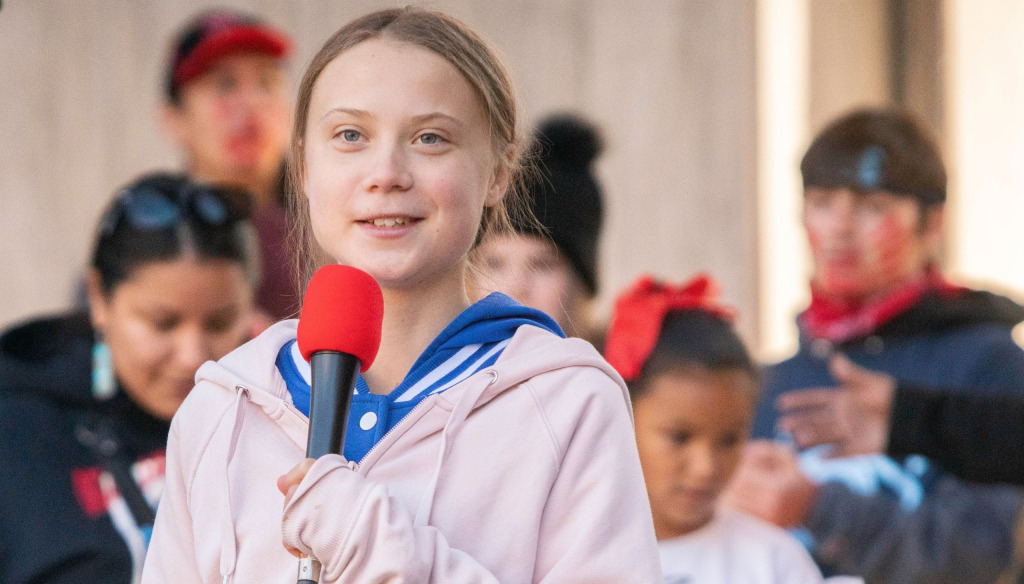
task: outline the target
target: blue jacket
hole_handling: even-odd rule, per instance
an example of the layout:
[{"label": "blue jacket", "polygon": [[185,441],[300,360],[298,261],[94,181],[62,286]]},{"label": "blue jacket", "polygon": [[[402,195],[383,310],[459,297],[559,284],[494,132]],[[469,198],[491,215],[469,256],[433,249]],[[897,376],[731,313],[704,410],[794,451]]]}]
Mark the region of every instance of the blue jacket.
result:
[{"label": "blue jacket", "polygon": [[49,584],[89,582],[128,583],[141,569],[141,551],[126,542],[125,533],[138,527],[126,511],[123,497],[105,496],[99,474],[111,469],[83,440],[83,431],[104,430],[103,446],[139,476],[144,471],[151,479],[139,494],[148,498],[155,496],[163,482],[153,470],[161,467],[170,422],[155,418],[138,407],[121,389],[105,400],[93,396],[91,384],[94,331],[84,313],[32,321],[7,331],[0,338],[0,480],[0,582],[7,584],[45,582]]},{"label": "blue jacket", "polygon": [[[981,584],[994,581],[1009,562],[1012,553],[1014,520],[1021,503],[1020,491],[1006,486],[984,486],[961,481],[926,459],[914,456],[896,460],[878,454],[833,461],[823,459],[821,449],[801,453],[801,464],[807,475],[821,484],[819,495],[806,521],[806,534],[813,554],[826,573],[861,575],[870,583],[948,583]],[[1024,320],[1024,308],[1006,298],[981,291],[964,291],[954,295],[926,294],[918,303],[866,336],[835,345],[802,332],[798,354],[767,369],[754,425],[754,438],[777,438],[775,399],[789,390],[837,385],[827,370],[828,356],[839,351],[864,368],[886,372],[901,382],[915,386],[988,393],[1009,392],[1024,394],[1024,353],[1011,337],[1011,328]]]}]

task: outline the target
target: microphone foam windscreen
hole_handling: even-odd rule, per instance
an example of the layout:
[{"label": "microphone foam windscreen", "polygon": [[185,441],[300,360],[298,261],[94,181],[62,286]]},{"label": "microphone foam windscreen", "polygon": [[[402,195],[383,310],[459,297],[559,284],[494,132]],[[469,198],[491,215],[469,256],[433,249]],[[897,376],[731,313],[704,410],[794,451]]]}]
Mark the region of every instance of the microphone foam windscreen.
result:
[{"label": "microphone foam windscreen", "polygon": [[365,372],[374,360],[380,344],[383,314],[383,296],[378,284],[370,275],[353,267],[341,265],[328,265],[319,269],[310,281],[305,294],[297,331],[298,346],[303,357],[309,362],[314,352],[325,351],[344,352],[355,356],[361,361],[361,371]]}]

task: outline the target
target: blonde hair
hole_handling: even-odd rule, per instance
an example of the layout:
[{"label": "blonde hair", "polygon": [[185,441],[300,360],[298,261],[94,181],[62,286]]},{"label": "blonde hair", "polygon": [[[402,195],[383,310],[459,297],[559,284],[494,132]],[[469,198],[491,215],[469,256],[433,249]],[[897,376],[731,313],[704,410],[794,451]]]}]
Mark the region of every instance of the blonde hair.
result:
[{"label": "blonde hair", "polygon": [[312,230],[308,201],[302,191],[305,168],[303,137],[307,127],[309,110],[313,89],[323,69],[341,53],[367,40],[384,39],[407,43],[429,50],[443,58],[459,71],[478,95],[488,120],[493,150],[500,168],[507,178],[509,187],[500,205],[485,208],[476,243],[491,232],[512,232],[509,216],[531,215],[522,201],[523,151],[518,125],[516,100],[510,78],[504,67],[482,39],[460,21],[443,13],[411,7],[377,11],[352,21],[335,33],[312,59],[303,76],[299,86],[287,174],[290,209],[294,223],[293,236],[294,248],[298,254],[298,276],[303,288],[316,269],[332,261],[315,240]]}]

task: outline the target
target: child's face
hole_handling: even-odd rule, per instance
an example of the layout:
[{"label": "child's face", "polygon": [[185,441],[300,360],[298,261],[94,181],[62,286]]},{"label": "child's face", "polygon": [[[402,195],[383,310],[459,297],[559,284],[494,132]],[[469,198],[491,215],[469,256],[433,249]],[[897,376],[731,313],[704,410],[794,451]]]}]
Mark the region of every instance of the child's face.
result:
[{"label": "child's face", "polygon": [[754,382],[748,373],[740,370],[708,371],[701,368],[682,371],[669,371],[649,380],[647,392],[634,403],[634,415],[637,444],[653,515],[657,538],[662,539],[680,536],[701,527],[711,520],[717,499],[736,469],[744,443],[749,435],[754,403]]},{"label": "child's face", "polygon": [[342,53],[323,69],[313,89],[305,135],[305,192],[309,200],[313,232],[320,245],[337,261],[365,270],[387,290],[427,286],[442,281],[463,282],[466,258],[477,234],[484,207],[499,203],[505,190],[493,152],[489,124],[483,107],[472,86],[450,63],[431,51],[410,44],[387,40],[368,40]]}]

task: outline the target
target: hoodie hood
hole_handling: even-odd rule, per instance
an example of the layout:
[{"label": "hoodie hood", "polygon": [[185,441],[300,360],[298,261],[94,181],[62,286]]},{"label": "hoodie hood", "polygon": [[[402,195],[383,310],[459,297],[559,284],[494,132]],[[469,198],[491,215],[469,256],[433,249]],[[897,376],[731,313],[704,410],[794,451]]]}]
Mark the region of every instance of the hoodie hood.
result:
[{"label": "hoodie hood", "polygon": [[83,406],[95,402],[91,394],[93,331],[88,316],[82,313],[30,321],[10,329],[0,337],[0,391],[32,393],[63,403]]}]

